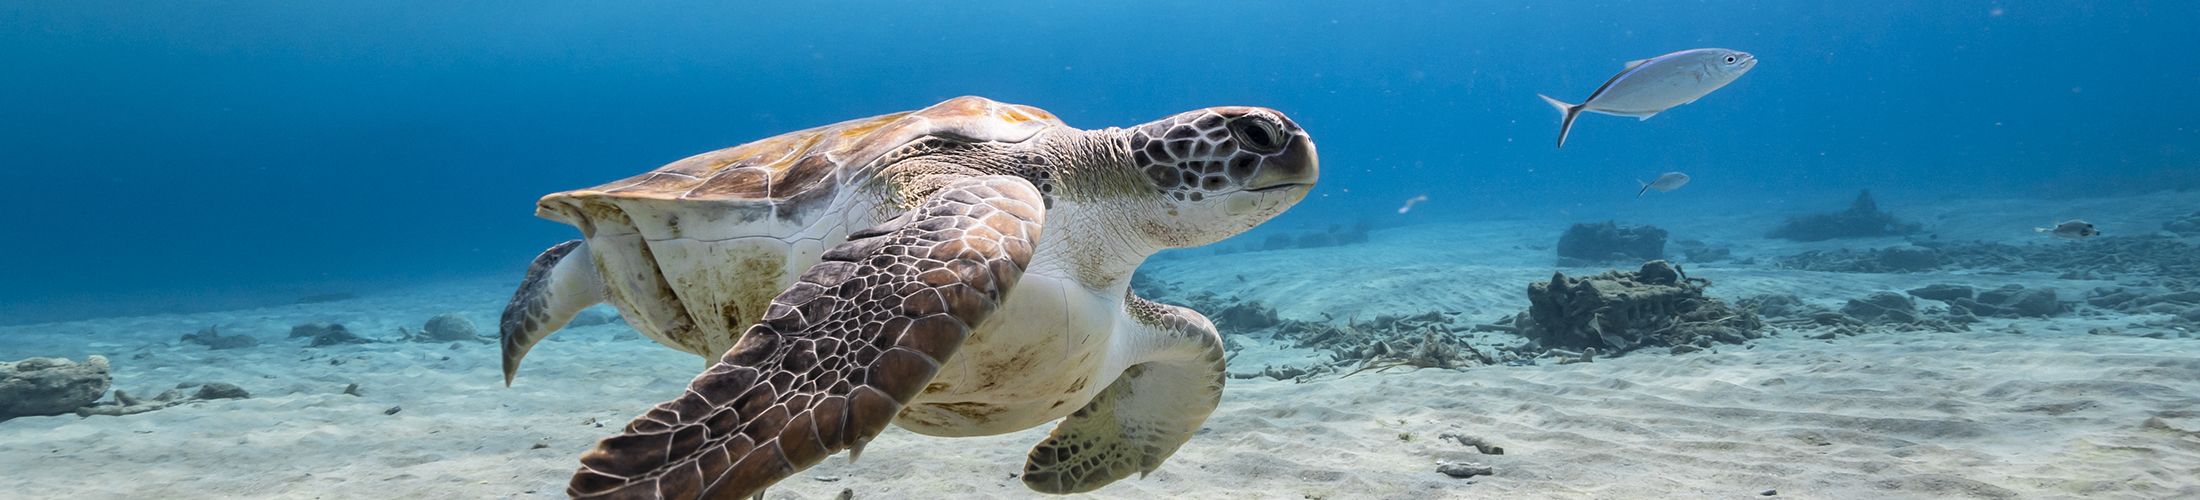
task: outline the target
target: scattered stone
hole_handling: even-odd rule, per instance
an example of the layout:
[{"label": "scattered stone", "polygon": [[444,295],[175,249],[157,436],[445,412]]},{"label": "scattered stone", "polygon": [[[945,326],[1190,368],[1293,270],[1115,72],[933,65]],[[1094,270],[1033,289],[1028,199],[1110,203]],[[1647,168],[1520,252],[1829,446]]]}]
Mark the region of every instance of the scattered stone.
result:
[{"label": "scattered stone", "polygon": [[1256,300],[1237,303],[1221,310],[1215,318],[1216,327],[1226,333],[1245,333],[1277,325],[1280,321],[1275,310],[1261,302]]},{"label": "scattered stone", "polygon": [[250,397],[249,393],[240,387],[226,383],[214,382],[203,384],[193,398],[203,400],[226,399],[246,399]]},{"label": "scattered stone", "polygon": [[1968,331],[1967,323],[1977,322],[1977,318],[1964,314],[1953,314],[1942,317],[1932,317],[1920,311],[1909,297],[1889,292],[1876,292],[1863,299],[1850,299],[1840,312],[1866,324],[1887,327],[1895,331],[1922,331],[1927,330],[1947,332]]},{"label": "scattered stone", "polygon": [[1906,291],[1909,295],[1929,300],[1946,301],[1957,299],[1968,299],[1975,296],[1975,290],[1968,286],[1948,284],[1933,284],[1925,287]]},{"label": "scattered stone", "polygon": [[335,331],[343,330],[343,326],[337,323],[322,321],[307,323],[293,326],[288,337],[289,338],[313,338]]},{"label": "scattered stone", "polygon": [[1709,263],[1732,259],[1732,253],[1730,249],[1724,248],[1713,249],[1707,248],[1688,248],[1683,250],[1683,254],[1686,260],[1691,263]]},{"label": "scattered stone", "polygon": [[1850,299],[1840,312],[1868,323],[1909,323],[1921,319],[1914,303],[1907,297],[1887,292],[1876,292],[1864,299]]},{"label": "scattered stone", "polygon": [[1914,246],[1900,246],[1883,249],[1879,257],[1882,264],[1889,268],[1902,271],[1916,272],[1928,270],[1938,267],[1940,263],[1938,251],[1928,248]]},{"label": "scattered stone", "polygon": [[1494,475],[1494,468],[1477,463],[1453,463],[1451,464],[1440,464],[1437,471],[1446,475],[1456,478],[1469,478],[1480,475]]},{"label": "scattered stone", "polygon": [[1679,269],[1661,260],[1646,263],[1637,271],[1608,271],[1602,274],[1575,278],[1556,272],[1551,280],[1534,282],[1527,287],[1531,306],[1514,321],[1521,335],[1546,348],[1582,349],[1600,348],[1615,356],[1640,347],[1690,345],[1709,347],[1712,342],[1736,344],[1762,336],[1763,323],[1754,311],[1733,308],[1718,299],[1702,294],[1711,283],[1706,279],[1686,277]]},{"label": "scattered stone", "polygon": [[1581,363],[1593,363],[1595,358],[1598,354],[1597,348],[1593,347],[1589,347],[1584,349],[1579,353],[1553,348],[1546,351],[1546,355],[1554,357],[1558,359],[1556,364],[1561,365]]},{"label": "scattered stone", "polygon": [[322,321],[293,326],[289,338],[299,338],[303,337],[312,339],[308,347],[323,347],[335,345],[372,343],[373,341],[356,335],[350,332],[342,324]]},{"label": "scattered stone", "polygon": [[1600,223],[1575,223],[1562,236],[1556,248],[1559,266],[1572,267],[1582,267],[1605,262],[1628,262],[1664,259],[1664,247],[1668,232],[1652,226],[1619,227],[1614,220]]},{"label": "scattered stone", "polygon": [[1153,278],[1150,273],[1137,272],[1133,274],[1131,285],[1132,290],[1139,296],[1146,299],[1158,301],[1178,293],[1180,289],[1176,284]]},{"label": "scattered stone", "polygon": [[1770,295],[1747,298],[1738,302],[1742,308],[1755,310],[1772,326],[1805,332],[1805,339],[1828,340],[1846,335],[1851,336],[1864,333],[1867,329],[1901,332],[1926,331],[1956,332],[1969,330],[1968,324],[1979,322],[1977,318],[1960,306],[1952,305],[1945,310],[1922,310],[1907,296],[1890,292],[1878,292],[1861,299],[1850,299],[1839,312],[1804,303],[1792,295]]},{"label": "scattered stone", "polygon": [[546,443],[539,442],[532,445],[529,449],[545,449],[550,446]]},{"label": "scattered stone", "polygon": [[608,324],[622,319],[618,314],[607,311],[602,308],[591,308],[582,310],[567,326],[576,327],[582,327]]},{"label": "scattered stone", "polygon": [[1795,295],[1789,294],[1776,294],[1756,297],[1740,301],[1741,306],[1753,308],[1760,316],[1769,318],[1805,316],[1811,313],[1825,311],[1824,309],[1808,305]]},{"label": "scattered stone", "polygon": [[1791,218],[1769,233],[1766,237],[1808,242],[1844,238],[1856,238],[1886,236],[1899,236],[1923,232],[1923,226],[1919,223],[1904,223],[1888,213],[1879,211],[1868,190],[1862,190],[1849,209],[1841,212],[1818,213]]},{"label": "scattered stone", "polygon": [[1485,440],[1478,437],[1467,436],[1458,434],[1447,433],[1439,436],[1440,440],[1447,439],[1456,441],[1465,446],[1469,446],[1474,448],[1480,453],[1490,455],[1504,455],[1504,448],[1490,444]]},{"label": "scattered stone", "polygon": [[460,341],[481,341],[477,328],[470,319],[459,313],[452,312],[438,315],[430,319],[422,329],[419,335],[413,337],[414,342],[433,343]]},{"label": "scattered stone", "polygon": [[[1832,272],[1881,273],[1906,272],[1892,262],[1891,251],[1899,248],[1920,247],[1936,250],[1939,266],[1932,269],[1953,268],[2000,271],[2008,273],[2033,272],[2054,274],[2065,279],[2113,279],[2117,276],[2133,274],[2172,277],[2200,276],[2200,247],[2169,238],[2149,237],[2101,237],[2080,242],[2050,241],[2018,246],[1999,243],[1916,241],[1903,247],[1861,251],[1810,252],[1776,258],[1775,263],[1779,268]],[[2185,280],[2186,287],[2200,286]]]},{"label": "scattered stone", "polygon": [[394,415],[398,413],[402,410],[401,406],[394,406],[388,409],[387,409],[382,412],[385,415]]},{"label": "scattered stone", "polygon": [[359,384],[355,383],[351,383],[346,386],[342,393],[348,395],[359,397],[363,397],[363,393],[361,392]]},{"label": "scattered stone", "polygon": [[0,421],[23,416],[47,416],[67,414],[79,408],[93,403],[105,395],[113,382],[108,362],[103,356],[91,355],[81,364],[58,358],[30,358],[16,362],[0,362]]},{"label": "scattered stone", "polygon": [[180,342],[201,344],[208,346],[210,350],[219,350],[254,347],[259,345],[260,341],[255,337],[248,335],[242,335],[222,336],[213,325],[196,333],[182,335]]},{"label": "scattered stone", "polygon": [[1898,273],[1927,271],[1938,268],[1942,263],[1942,257],[1937,249],[1906,245],[1881,249],[1860,251],[1845,249],[1830,251],[1812,251],[1778,258],[1773,262],[1776,268],[1823,272],[1875,273]]},{"label": "scattered stone", "polygon": [[2158,287],[2098,287],[2089,292],[2086,303],[2104,309],[2110,309],[2131,314],[2157,313],[2185,317],[2193,310],[2200,307],[2200,290],[2190,290],[2178,292],[2169,292]]},{"label": "scattered stone", "polygon": [[115,401],[125,406],[140,405],[145,403],[141,400],[131,396],[121,389],[115,389],[113,393]]},{"label": "scattered stone", "polygon": [[1316,363],[1304,366],[1294,365],[1278,366],[1264,365],[1261,372],[1245,374],[1236,378],[1251,378],[1264,376],[1281,381],[1307,381],[1319,376],[1332,373],[1336,370],[1329,365]]},{"label": "scattered stone", "polygon": [[1995,290],[1979,292],[1976,299],[1955,299],[1948,302],[1953,306],[1959,306],[1975,314],[1999,317],[2048,317],[2061,312],[2062,307],[2057,298],[2056,290],[2052,288],[2027,289],[2021,285],[2011,284]]},{"label": "scattered stone", "polygon": [[298,301],[299,304],[307,304],[333,302],[352,299],[356,296],[351,293],[328,293],[324,294],[319,294],[303,296]]},{"label": "scattered stone", "polygon": [[2193,236],[2200,235],[2200,212],[2196,212],[2184,218],[2166,222],[2162,224],[2163,229],[2181,236]]},{"label": "scattered stone", "polygon": [[1775,496],[1778,494],[1777,490],[1766,490],[1758,493],[1761,496]]},{"label": "scattered stone", "polygon": [[224,383],[196,383],[186,382],[183,386],[195,386],[201,388],[196,395],[185,397],[181,388],[168,390],[151,400],[137,398],[120,389],[114,391],[114,400],[88,404],[74,410],[75,414],[82,417],[99,416],[124,416],[149,412],[186,404],[219,399],[239,399],[250,397],[244,390],[233,385]]},{"label": "scattered stone", "polygon": [[80,417],[101,416],[124,416],[154,411],[181,404],[181,402],[164,402],[156,404],[139,404],[131,405],[118,402],[102,402],[78,408],[73,412]]}]

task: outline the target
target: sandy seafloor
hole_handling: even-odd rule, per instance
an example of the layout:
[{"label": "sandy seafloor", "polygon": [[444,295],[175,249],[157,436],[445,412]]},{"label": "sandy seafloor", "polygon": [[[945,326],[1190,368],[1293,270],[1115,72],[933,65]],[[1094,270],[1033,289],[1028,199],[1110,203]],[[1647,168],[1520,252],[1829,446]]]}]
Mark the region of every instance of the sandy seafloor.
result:
[{"label": "sandy seafloor", "polygon": [[[1221,407],[1194,439],[1150,477],[1119,482],[1089,495],[1108,498],[1753,498],[1770,489],[1780,498],[2200,498],[2200,342],[2196,333],[2166,329],[2162,338],[2087,333],[2162,318],[2113,313],[1985,322],[1959,333],[1880,333],[1813,341],[1796,332],[1686,355],[1638,354],[1581,364],[1368,373],[1301,383],[1263,378],[1231,379]],[[251,391],[252,398],[198,403],[124,417],[24,417],[0,424],[0,497],[26,498],[560,498],[577,456],[650,405],[677,395],[703,360],[632,336],[622,323],[568,329],[533,350],[514,387],[503,387],[495,345],[388,343],[314,349],[286,336],[291,325],[326,319],[369,337],[391,338],[441,312],[461,312],[489,331],[516,276],[378,293],[347,301],[222,312],[118,318],[0,328],[0,358],[107,356],[117,387],[147,397],[183,382],[230,382]],[[1214,255],[1195,249],[1149,263],[1144,271],[1183,288],[1271,303],[1286,318],[1458,311],[1484,322],[1523,310],[1527,282],[1550,278],[1553,242],[1569,220],[1452,220],[1378,229],[1366,245]],[[769,498],[832,498],[847,488],[858,498],[1035,498],[1014,476],[1046,427],[993,437],[947,440],[895,429],[877,438],[855,465],[839,455],[770,489]],[[1785,292],[1831,308],[1851,298],[1936,284],[2057,286],[2066,302],[2109,282],[1957,271],[1904,274],[1817,273],[1773,269],[1767,258],[1814,249],[1886,247],[1900,238],[1798,243],[1761,239],[1767,215],[1734,213],[1653,221],[1679,238],[1705,240],[1761,263],[1691,265],[1689,275],[1713,280],[1712,294],[1726,299]],[[2064,201],[1972,200],[1891,207],[1898,215],[1926,222],[1948,239],[2054,244],[2028,231],[2052,214],[2084,213],[2111,235],[2152,234],[2161,222],[2200,209],[2200,193]],[[1248,339],[1231,364],[1235,373],[1314,360],[1320,354]],[[214,351],[176,339],[210,325],[265,341],[260,347]],[[1440,460],[1492,465],[1495,475],[1458,480],[1435,472]],[[1478,436],[1506,449],[1489,456],[1436,437],[1447,432]],[[355,382],[364,396],[341,394]]]}]

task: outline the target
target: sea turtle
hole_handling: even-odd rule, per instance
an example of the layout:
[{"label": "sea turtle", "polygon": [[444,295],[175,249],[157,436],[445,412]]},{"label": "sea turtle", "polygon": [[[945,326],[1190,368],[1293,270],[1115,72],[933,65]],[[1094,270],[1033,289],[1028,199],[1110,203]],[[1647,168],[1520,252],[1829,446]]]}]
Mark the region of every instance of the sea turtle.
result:
[{"label": "sea turtle", "polygon": [[1040,109],[963,96],[920,110],[833,124],[691,157],[623,181],[543,197],[537,215],[577,226],[586,238],[554,246],[535,259],[500,323],[507,385],[527,350],[587,306],[608,301],[639,331],[664,345],[717,360],[676,399],[658,405],[583,456],[567,492],[578,498],[742,498],[845,449],[852,459],[890,422],[921,434],[948,437],[998,435],[1067,417],[1028,456],[1022,479],[1031,489],[1049,493],[1084,492],[1157,467],[1197,430],[1219,402],[1224,376],[1222,344],[1210,320],[1189,309],[1142,300],[1128,289],[1133,269],[1158,250],[1208,244],[1253,228],[1303,199],[1319,175],[1314,144],[1296,124],[1274,110],[1251,107],[1209,107],[1126,129],[1078,130]]}]

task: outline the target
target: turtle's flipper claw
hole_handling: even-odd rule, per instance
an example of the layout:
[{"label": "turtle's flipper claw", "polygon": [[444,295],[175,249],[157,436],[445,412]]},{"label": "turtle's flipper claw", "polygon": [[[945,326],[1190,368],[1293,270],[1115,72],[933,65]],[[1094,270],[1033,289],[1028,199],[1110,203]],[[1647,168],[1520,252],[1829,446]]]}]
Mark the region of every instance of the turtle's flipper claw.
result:
[{"label": "turtle's flipper claw", "polygon": [[959,348],[973,327],[989,316],[1023,274],[1038,240],[1044,217],[1042,197],[1029,181],[1013,176],[976,176],[948,183],[906,216],[850,235],[850,240],[823,253],[822,260],[773,301],[765,315],[710,369],[693,380],[682,397],[660,404],[584,456],[567,492],[576,498],[734,498],[761,494],[763,489],[842,450],[855,449],[882,431]]}]

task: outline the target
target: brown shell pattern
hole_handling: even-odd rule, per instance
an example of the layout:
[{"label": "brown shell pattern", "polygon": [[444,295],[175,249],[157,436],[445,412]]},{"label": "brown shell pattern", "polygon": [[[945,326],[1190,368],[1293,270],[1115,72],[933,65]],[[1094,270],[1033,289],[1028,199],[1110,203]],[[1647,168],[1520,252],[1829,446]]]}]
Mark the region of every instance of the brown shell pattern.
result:
[{"label": "brown shell pattern", "polygon": [[966,95],[924,109],[850,121],[794,132],[690,157],[637,176],[591,188],[556,193],[546,196],[539,205],[553,213],[560,199],[608,197],[671,200],[784,200],[831,183],[845,184],[891,150],[921,137],[942,135],[981,141],[1020,142],[1048,127],[1064,125],[1055,115],[1033,107],[1003,103]]}]

